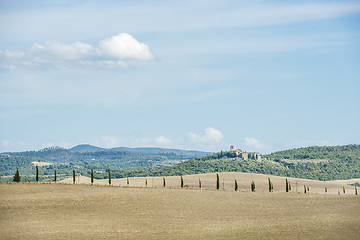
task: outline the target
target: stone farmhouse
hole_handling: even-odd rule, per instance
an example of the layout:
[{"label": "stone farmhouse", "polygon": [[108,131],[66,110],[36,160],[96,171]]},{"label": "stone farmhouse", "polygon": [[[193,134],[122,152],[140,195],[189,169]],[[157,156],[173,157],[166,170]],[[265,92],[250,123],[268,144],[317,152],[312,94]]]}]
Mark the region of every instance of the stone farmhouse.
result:
[{"label": "stone farmhouse", "polygon": [[236,153],[236,157],[237,156],[244,160],[248,160],[250,157],[250,159],[254,159],[258,161],[261,161],[261,154],[257,152],[243,152],[242,150],[238,149],[234,149],[234,147],[232,144],[230,147],[230,152],[235,153]]}]

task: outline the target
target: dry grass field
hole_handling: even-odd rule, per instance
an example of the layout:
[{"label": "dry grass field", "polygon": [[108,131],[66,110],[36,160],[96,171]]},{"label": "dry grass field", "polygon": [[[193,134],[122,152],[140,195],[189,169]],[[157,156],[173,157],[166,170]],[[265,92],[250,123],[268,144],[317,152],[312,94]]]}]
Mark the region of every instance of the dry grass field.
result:
[{"label": "dry grass field", "polygon": [[[51,184],[22,183],[18,184],[0,184],[0,239],[146,239],[283,239],[360,239],[360,197],[353,194],[305,194],[277,192],[271,193],[260,190],[254,193],[246,191],[235,192],[231,191],[201,190],[193,189],[165,188],[115,187],[63,184]],[[184,184],[190,183],[190,176],[184,176]],[[260,180],[253,179],[259,182],[260,189]]]}]

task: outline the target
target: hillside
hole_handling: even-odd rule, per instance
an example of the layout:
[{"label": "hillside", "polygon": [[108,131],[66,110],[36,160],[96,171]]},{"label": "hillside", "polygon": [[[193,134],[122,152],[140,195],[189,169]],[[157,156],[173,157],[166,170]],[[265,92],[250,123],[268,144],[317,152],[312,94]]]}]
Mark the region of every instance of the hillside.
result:
[{"label": "hillside", "polygon": [[[33,162],[46,162],[51,165],[40,167],[40,175],[45,176],[54,174],[54,169],[56,169],[58,174],[70,175],[73,169],[82,174],[89,174],[91,168],[98,172],[104,172],[108,169],[126,169],[135,168],[140,169],[173,165],[193,158],[197,156],[203,156],[209,154],[205,152],[155,148],[137,148],[139,149],[123,148],[106,149],[88,145],[79,145],[73,148],[67,149],[56,147],[47,148],[37,151],[13,152],[0,154],[0,175],[5,176],[13,175],[18,166],[21,175],[35,175],[35,168]],[[128,149],[128,151],[122,149]]]},{"label": "hillside", "polygon": [[187,161],[173,166],[169,166],[145,172],[143,171],[132,171],[116,170],[112,171],[114,176],[118,177],[133,176],[171,176],[193,174],[216,172],[246,172],[268,174],[272,175],[321,180],[349,179],[354,178],[360,178],[360,145],[345,145],[347,146],[317,147],[312,147],[295,149],[278,152],[262,156],[262,161],[257,161],[253,159],[243,160],[238,158],[233,154],[229,152],[223,152],[193,159]]}]

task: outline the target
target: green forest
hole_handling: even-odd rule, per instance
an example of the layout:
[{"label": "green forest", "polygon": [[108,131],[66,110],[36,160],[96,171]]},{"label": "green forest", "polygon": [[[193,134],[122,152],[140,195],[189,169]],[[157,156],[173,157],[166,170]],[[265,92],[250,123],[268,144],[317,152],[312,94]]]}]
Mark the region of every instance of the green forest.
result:
[{"label": "green forest", "polygon": [[[113,178],[144,176],[168,176],[218,172],[247,172],[319,180],[327,180],[360,178],[360,145],[347,145],[341,146],[307,147],[276,152],[262,156],[262,161],[252,159],[244,160],[237,157],[233,152],[221,152],[199,157],[175,153],[152,153],[119,151],[115,150],[109,151],[88,151],[74,152],[59,148],[52,148],[34,152],[9,153],[0,155],[0,172],[2,176],[14,175],[18,166],[21,175],[28,175],[25,179],[31,181],[35,172],[35,166],[30,162],[35,161],[51,162],[51,165],[40,167],[40,174],[43,180],[53,175],[55,168],[60,177],[70,176],[73,168],[83,175],[89,175],[92,168],[95,172],[95,178],[107,178],[109,170]],[[7,178],[2,178],[2,181],[11,181]]]}]

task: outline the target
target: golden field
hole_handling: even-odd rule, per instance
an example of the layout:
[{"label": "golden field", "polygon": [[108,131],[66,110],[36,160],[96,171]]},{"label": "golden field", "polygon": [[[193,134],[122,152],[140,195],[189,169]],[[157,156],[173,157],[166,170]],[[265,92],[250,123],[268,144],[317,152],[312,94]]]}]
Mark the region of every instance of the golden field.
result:
[{"label": "golden field", "polygon": [[[97,186],[58,183],[54,184],[30,183],[8,184],[0,184],[0,239],[7,239],[360,239],[360,196],[353,193],[353,187],[349,186],[345,194],[338,195],[337,189],[341,190],[345,182],[323,182],[306,180],[298,180],[298,184],[309,181],[310,194],[298,193],[286,193],[281,188],[285,188],[284,179],[272,176],[275,193],[267,193],[267,175],[249,174],[249,179],[253,179],[257,185],[257,193],[250,192],[250,182],[246,183],[244,175],[239,179],[240,191],[236,192],[231,189],[234,174],[238,177],[235,173],[219,173],[226,191],[208,190],[216,185],[216,175],[211,174],[184,176],[184,185],[189,185],[189,188],[181,189],[177,187],[180,177],[166,177],[168,188],[162,188],[162,178],[148,178],[148,187],[136,187],[136,181],[142,182],[143,178],[130,178],[130,187],[107,187],[99,185],[106,180],[96,180]],[[336,186],[331,191],[336,194],[316,194],[316,182],[320,185]],[[209,189],[200,191],[195,187],[199,177],[203,180],[203,185]],[[114,184],[126,185],[126,180],[113,180]],[[82,176],[79,180],[90,180]],[[195,184],[192,189],[191,178]]]}]

